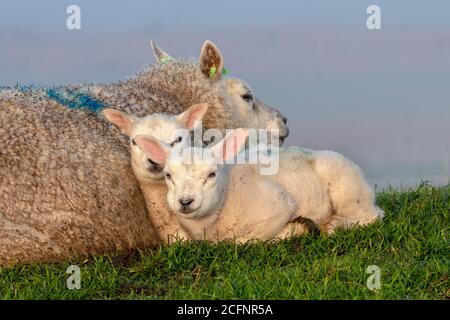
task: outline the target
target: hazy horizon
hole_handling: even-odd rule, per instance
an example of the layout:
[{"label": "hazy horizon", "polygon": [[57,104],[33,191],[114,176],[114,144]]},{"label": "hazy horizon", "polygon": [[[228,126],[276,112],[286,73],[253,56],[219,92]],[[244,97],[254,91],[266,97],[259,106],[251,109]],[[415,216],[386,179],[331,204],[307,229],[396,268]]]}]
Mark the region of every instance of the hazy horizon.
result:
[{"label": "hazy horizon", "polygon": [[[165,50],[176,57],[197,57],[203,41],[209,39],[215,42],[223,52],[226,66],[232,76],[243,78],[253,89],[257,97],[287,115],[291,134],[286,144],[341,152],[360,165],[372,184],[384,187],[390,183],[394,186],[414,186],[423,178],[436,185],[448,183],[450,176],[450,1],[365,1],[358,0],[314,1],[287,1],[279,4],[268,1],[228,1],[224,3],[172,1],[135,1],[131,3],[116,1],[61,1],[57,3],[46,0],[41,2],[19,1],[2,4],[0,11],[0,85],[29,84],[51,85],[86,82],[109,83],[125,79],[154,61],[149,45],[150,40],[155,40]],[[369,31],[366,27],[366,7],[374,3],[381,7],[381,30]],[[81,7],[81,30],[66,30],[66,7],[74,3]]]}]

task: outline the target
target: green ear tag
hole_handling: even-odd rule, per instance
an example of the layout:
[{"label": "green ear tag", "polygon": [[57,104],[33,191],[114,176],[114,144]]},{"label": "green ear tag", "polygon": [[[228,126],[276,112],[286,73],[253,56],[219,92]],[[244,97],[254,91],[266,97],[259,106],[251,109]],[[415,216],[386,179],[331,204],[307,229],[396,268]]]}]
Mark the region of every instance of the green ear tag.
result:
[{"label": "green ear tag", "polygon": [[166,63],[172,60],[172,58],[167,56],[164,56],[164,57],[160,59],[161,64],[162,63]]},{"label": "green ear tag", "polygon": [[226,68],[222,68],[222,75],[224,75],[228,74],[228,70]]},{"label": "green ear tag", "polygon": [[212,78],[216,75],[217,71],[217,70],[216,66],[213,66],[210,68],[209,77]]}]

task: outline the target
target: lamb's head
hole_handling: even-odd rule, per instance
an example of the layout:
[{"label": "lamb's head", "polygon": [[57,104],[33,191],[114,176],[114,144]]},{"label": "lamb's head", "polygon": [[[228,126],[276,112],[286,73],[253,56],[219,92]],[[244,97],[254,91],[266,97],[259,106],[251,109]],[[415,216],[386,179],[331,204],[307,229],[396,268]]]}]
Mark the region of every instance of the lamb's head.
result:
[{"label": "lamb's head", "polygon": [[137,117],[132,115],[128,115],[120,111],[112,109],[106,109],[102,112],[105,118],[115,125],[125,134],[130,137],[130,144],[132,167],[135,174],[138,180],[152,182],[152,180],[162,180],[164,176],[163,168],[164,164],[159,157],[150,157],[147,151],[148,145],[148,136],[155,137],[169,149],[176,146],[191,146],[192,141],[190,133],[202,119],[208,108],[207,103],[201,103],[192,106],[182,113],[176,116],[156,113],[148,115],[144,117]]},{"label": "lamb's head", "polygon": [[[190,88],[184,88],[183,92],[198,92],[189,98],[196,100],[187,103],[206,102],[211,105],[209,112],[205,116],[205,124],[207,128],[216,128],[221,129],[223,134],[226,129],[230,129],[243,127],[247,128],[276,130],[281,143],[283,143],[289,132],[286,122],[288,121],[279,111],[265,104],[256,97],[249,86],[241,79],[226,77],[223,76],[224,64],[223,56],[218,47],[210,41],[206,41],[203,45],[200,54],[199,63],[194,65],[193,75],[189,75],[184,82]],[[152,43],[155,56],[162,64],[172,61],[176,64],[176,61]]]},{"label": "lamb's head", "polygon": [[168,204],[172,211],[181,217],[191,219],[203,217],[219,211],[225,199],[228,185],[228,180],[229,166],[224,164],[226,160],[235,157],[244,145],[248,134],[247,129],[237,129],[229,132],[227,136],[220,142],[212,147],[206,149],[194,147],[168,149],[167,145],[156,139],[150,139],[152,146],[150,146],[148,151],[153,157],[160,158],[166,163],[164,170],[168,191],[167,198]]}]

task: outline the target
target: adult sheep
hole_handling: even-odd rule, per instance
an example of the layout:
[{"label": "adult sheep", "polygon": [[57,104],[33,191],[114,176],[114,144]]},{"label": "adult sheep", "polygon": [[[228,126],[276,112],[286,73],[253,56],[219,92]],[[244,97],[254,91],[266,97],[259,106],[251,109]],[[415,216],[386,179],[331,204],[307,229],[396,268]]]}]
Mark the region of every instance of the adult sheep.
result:
[{"label": "adult sheep", "polygon": [[199,62],[173,59],[155,46],[154,53],[160,63],[137,75],[133,79],[108,85],[94,85],[61,87],[50,90],[18,90],[8,89],[0,92],[0,265],[62,260],[109,252],[122,251],[155,245],[161,242],[148,216],[139,186],[131,170],[127,141],[116,128],[112,127],[98,114],[87,108],[70,109],[74,102],[82,102],[79,106],[113,107],[118,110],[142,116],[153,112],[178,113],[199,102],[206,102],[211,106],[204,119],[204,127],[221,129],[243,127],[279,129],[281,141],[288,135],[286,120],[278,111],[263,104],[253,96],[248,86],[241,80],[222,77],[223,57],[219,50],[212,42],[206,41],[201,50]]}]

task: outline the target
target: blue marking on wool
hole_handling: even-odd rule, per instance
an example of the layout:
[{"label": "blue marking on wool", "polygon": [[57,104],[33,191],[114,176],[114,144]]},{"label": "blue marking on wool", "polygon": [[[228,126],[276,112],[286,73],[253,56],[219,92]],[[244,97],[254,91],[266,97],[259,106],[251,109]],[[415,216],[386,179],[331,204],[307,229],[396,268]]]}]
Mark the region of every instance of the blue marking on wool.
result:
[{"label": "blue marking on wool", "polygon": [[48,88],[44,87],[34,84],[20,84],[18,83],[13,87],[4,86],[0,85],[0,91],[14,89],[23,93],[32,92],[36,92],[40,91],[46,94],[48,98],[54,100],[60,104],[72,109],[85,108],[95,112],[98,112],[105,108],[105,105],[100,101],[96,100],[90,96],[85,88],[77,89],[73,89],[61,86],[59,87]]},{"label": "blue marking on wool", "polygon": [[92,111],[97,112],[101,110],[105,107],[103,103],[94,99],[89,95],[78,90],[71,90],[67,88],[61,87],[56,88],[50,88],[46,90],[47,96],[62,105],[68,106],[70,109],[86,108]]}]

